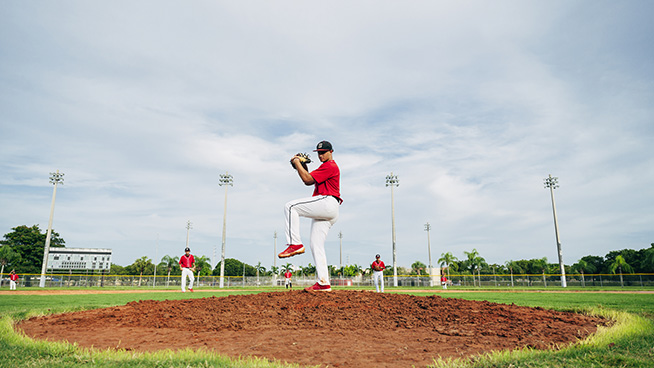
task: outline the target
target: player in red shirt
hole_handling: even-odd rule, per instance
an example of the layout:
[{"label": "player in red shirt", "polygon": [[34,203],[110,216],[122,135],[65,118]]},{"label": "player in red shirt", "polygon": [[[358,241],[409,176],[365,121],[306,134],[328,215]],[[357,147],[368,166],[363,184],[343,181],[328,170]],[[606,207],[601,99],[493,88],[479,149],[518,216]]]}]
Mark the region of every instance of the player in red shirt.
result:
[{"label": "player in red shirt", "polygon": [[447,281],[448,283],[447,277],[443,274],[441,277],[441,282],[443,289],[447,289]]},{"label": "player in red shirt", "polygon": [[376,260],[371,264],[371,268],[373,272],[373,281],[375,285],[377,293],[380,292],[380,283],[381,285],[381,292],[384,293],[384,287],[383,272],[385,269],[385,265],[383,261],[381,261],[379,253],[376,256]]},{"label": "player in red shirt", "polygon": [[321,141],[314,152],[318,153],[319,160],[323,163],[316,170],[309,172],[303,168],[297,155],[291,159],[301,179],[307,186],[314,185],[314,189],[312,197],[298,199],[288,202],[285,206],[286,236],[288,248],[279,254],[279,258],[285,258],[304,253],[305,250],[300,237],[300,216],[312,219],[310,246],[315,264],[318,281],[312,286],[304,289],[308,291],[331,291],[329,275],[324,244],[329,230],[338,219],[339,211],[339,206],[342,202],[340,195],[340,171],[333,158],[333,151],[331,143],[327,141]]},{"label": "player in red shirt", "polygon": [[186,292],[186,282],[188,277],[190,281],[188,291],[193,292],[193,288],[194,278],[193,272],[195,271],[195,261],[193,255],[190,254],[190,250],[187,246],[185,249],[185,254],[181,256],[179,261],[180,267],[182,271],[182,275],[181,286],[182,292]]},{"label": "player in red shirt", "polygon": [[16,290],[16,286],[18,282],[19,278],[17,274],[16,275],[15,270],[12,270],[10,273],[10,290]]},{"label": "player in red shirt", "polygon": [[292,274],[288,268],[284,274],[285,278],[285,285],[288,290],[288,288],[292,289],[292,282],[291,280]]}]

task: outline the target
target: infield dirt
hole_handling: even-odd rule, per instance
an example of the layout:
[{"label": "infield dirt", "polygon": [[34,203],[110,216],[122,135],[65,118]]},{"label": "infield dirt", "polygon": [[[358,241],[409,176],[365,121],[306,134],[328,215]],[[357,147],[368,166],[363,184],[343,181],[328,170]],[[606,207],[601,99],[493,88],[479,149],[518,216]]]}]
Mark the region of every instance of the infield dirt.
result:
[{"label": "infield dirt", "polygon": [[486,302],[428,296],[416,296],[401,294],[381,294],[364,291],[333,291],[329,293],[311,293],[303,291],[291,291],[167,301],[142,300],[122,306],[38,317],[20,322],[17,327],[34,339],[63,340],[85,347],[147,351],[166,349],[209,349],[226,356],[254,356],[304,365],[320,365],[328,367],[358,367],[370,365],[378,367],[405,367],[430,365],[436,357],[465,357],[485,352],[528,347],[539,349],[556,348],[586,337],[609,322],[603,319],[572,313]]}]

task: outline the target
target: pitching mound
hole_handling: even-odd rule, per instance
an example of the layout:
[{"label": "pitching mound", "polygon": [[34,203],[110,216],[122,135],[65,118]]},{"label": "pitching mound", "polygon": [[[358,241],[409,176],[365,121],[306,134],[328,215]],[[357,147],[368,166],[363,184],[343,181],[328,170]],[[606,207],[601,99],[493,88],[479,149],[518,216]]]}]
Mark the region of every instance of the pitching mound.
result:
[{"label": "pitching mound", "polygon": [[22,321],[18,325],[28,336],[39,339],[64,340],[86,347],[148,351],[164,349],[206,348],[228,356],[255,356],[307,365],[314,365],[358,367],[371,365],[385,367],[425,366],[432,363],[434,357],[462,357],[485,352],[526,347],[545,349],[573,342],[595,332],[598,325],[607,324],[603,319],[571,313],[510,305],[429,296],[425,297],[400,294],[382,294],[360,291],[334,291],[330,293],[310,293],[302,291],[292,291],[168,301],[140,301],[117,307],[37,317]]}]

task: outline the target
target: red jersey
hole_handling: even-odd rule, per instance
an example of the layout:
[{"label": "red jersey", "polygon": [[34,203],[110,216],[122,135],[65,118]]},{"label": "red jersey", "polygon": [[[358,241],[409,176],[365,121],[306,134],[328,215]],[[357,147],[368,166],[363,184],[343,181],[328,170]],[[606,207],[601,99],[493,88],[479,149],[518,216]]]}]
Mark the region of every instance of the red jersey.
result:
[{"label": "red jersey", "polygon": [[340,171],[334,160],[330,160],[323,163],[315,170],[309,173],[315,181],[315,188],[313,194],[313,196],[323,195],[334,196],[341,202],[340,193]]},{"label": "red jersey", "polygon": [[382,269],[381,270],[382,272],[385,268],[385,265],[383,261],[381,261],[377,262],[376,259],[371,265],[371,267],[374,271],[375,269],[375,267],[378,266]]},{"label": "red jersey", "polygon": [[284,273],[285,278],[290,279],[292,277],[292,273],[290,271],[286,271],[285,275]]},{"label": "red jersey", "polygon": [[17,281],[19,279],[18,274],[11,274],[10,276],[10,280],[13,281]]},{"label": "red jersey", "polygon": [[195,263],[193,255],[189,255],[188,258],[185,254],[180,257],[179,263],[182,268],[189,268],[193,267],[194,262]]}]

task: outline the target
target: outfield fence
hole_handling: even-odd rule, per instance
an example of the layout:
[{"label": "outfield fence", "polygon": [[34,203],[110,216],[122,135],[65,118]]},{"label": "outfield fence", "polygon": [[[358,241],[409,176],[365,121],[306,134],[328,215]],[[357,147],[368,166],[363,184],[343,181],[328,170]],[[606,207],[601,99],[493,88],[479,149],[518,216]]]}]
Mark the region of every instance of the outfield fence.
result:
[{"label": "outfield fence", "polygon": [[[142,275],[114,275],[55,273],[47,273],[46,278],[46,287],[69,288],[100,287],[153,288],[181,288],[181,276],[177,275]],[[504,274],[479,276],[453,274],[448,277],[448,288],[466,287],[497,288],[544,288],[561,286],[561,277],[557,274],[514,274],[513,276]],[[566,275],[567,285],[571,287],[591,287],[595,288],[612,287],[654,287],[654,273],[622,274],[622,280],[619,274],[575,274]],[[280,276],[224,276],[224,286],[228,288],[251,287],[285,287],[285,279]],[[440,282],[424,275],[398,275],[398,287],[441,288]],[[331,282],[333,286],[374,287],[372,277],[366,275],[355,277],[332,277]],[[220,276],[195,276],[194,288],[219,288]],[[30,288],[39,286],[40,274],[19,274],[18,288]],[[315,282],[315,276],[293,275],[293,287],[303,287],[311,285]],[[8,274],[2,276],[1,288],[9,288]],[[386,288],[393,285],[393,276],[384,276]]]}]

